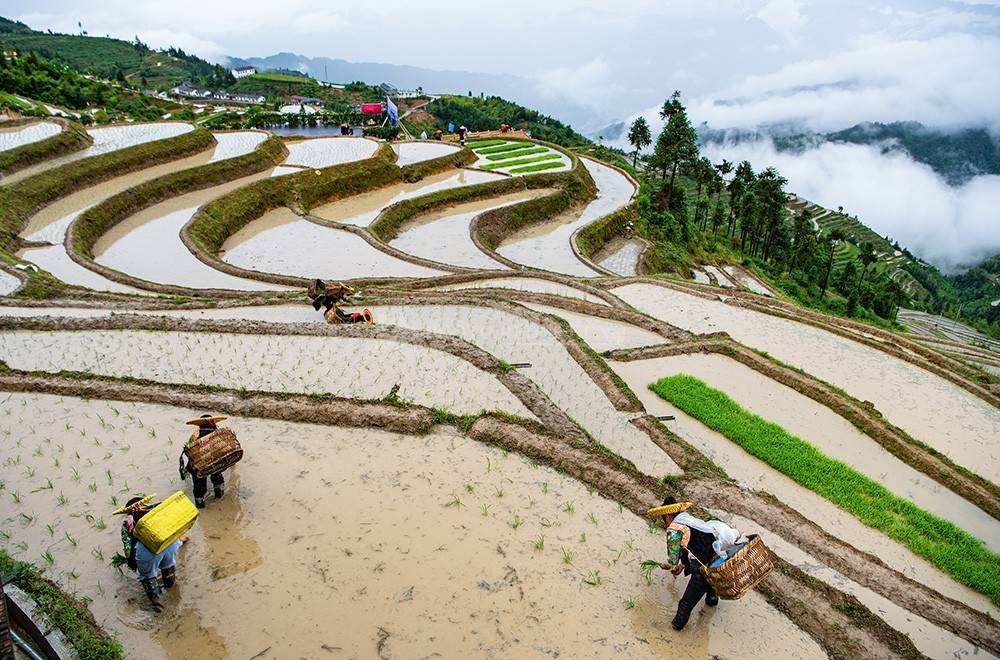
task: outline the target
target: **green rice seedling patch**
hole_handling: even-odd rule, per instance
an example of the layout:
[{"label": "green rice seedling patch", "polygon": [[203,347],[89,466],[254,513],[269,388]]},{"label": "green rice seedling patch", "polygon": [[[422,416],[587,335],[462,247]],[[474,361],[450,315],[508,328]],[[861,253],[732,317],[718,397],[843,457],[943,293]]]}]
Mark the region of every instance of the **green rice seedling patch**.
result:
[{"label": "green rice seedling patch", "polygon": [[521,149],[534,145],[534,143],[526,142],[513,142],[486,148],[475,149],[477,154],[485,155]]},{"label": "green rice seedling patch", "polygon": [[560,167],[564,164],[560,161],[550,161],[537,164],[514,168],[508,171],[511,173],[527,173]]},{"label": "green rice seedling patch", "polygon": [[481,166],[481,169],[487,170],[491,170],[500,168],[532,164],[540,161],[556,159],[560,159],[562,154],[551,153],[519,159],[511,161],[504,161],[496,163],[492,163]]},{"label": "green rice seedling patch", "polygon": [[540,147],[529,147],[522,149],[513,151],[509,151],[498,154],[487,155],[486,158],[491,161],[498,161],[511,159],[534,154],[544,153],[549,151],[549,148],[538,146]]},{"label": "green rice seedling patch", "polygon": [[474,149],[499,145],[506,143],[506,140],[500,139],[486,139],[482,140],[470,141],[465,146],[470,149]]},{"label": "green rice seedling patch", "polygon": [[989,596],[995,604],[1000,604],[1000,555],[991,552],[977,539],[955,525],[928,513],[842,462],[828,457],[808,442],[788,433],[785,429],[742,408],[724,393],[689,375],[681,374],[661,379],[649,385],[650,389],[711,429],[722,434],[755,457],[854,515],[865,524],[880,531],[911,549],[960,582]]}]

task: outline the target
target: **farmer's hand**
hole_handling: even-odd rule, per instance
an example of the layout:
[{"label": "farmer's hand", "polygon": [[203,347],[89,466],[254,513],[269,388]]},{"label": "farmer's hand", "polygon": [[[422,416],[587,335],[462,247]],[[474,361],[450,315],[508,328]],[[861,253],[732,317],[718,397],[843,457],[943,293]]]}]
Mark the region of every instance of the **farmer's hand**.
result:
[{"label": "farmer's hand", "polygon": [[678,565],[671,568],[671,572],[675,577],[680,574],[683,570],[683,566],[682,564],[678,564]]},{"label": "farmer's hand", "polygon": [[670,564],[662,563],[659,565],[661,569],[666,570],[670,570],[673,568]]}]

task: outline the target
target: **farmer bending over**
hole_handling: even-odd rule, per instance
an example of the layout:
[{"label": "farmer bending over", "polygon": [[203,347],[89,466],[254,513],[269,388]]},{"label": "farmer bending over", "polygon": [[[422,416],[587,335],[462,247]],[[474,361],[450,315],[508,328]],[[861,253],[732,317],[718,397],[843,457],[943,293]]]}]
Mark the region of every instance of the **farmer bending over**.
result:
[{"label": "farmer bending over", "polygon": [[160,599],[161,590],[157,577],[158,572],[162,572],[163,586],[168,589],[174,586],[176,579],[176,561],[178,552],[183,543],[189,539],[184,535],[158,554],[155,554],[133,535],[134,527],[144,515],[157,505],[150,504],[147,497],[133,497],[127,503],[123,510],[118,510],[127,513],[121,525],[121,536],[126,564],[138,573],[139,580],[154,610],[159,613],[164,608]]},{"label": "farmer bending over", "polygon": [[[695,606],[704,596],[706,606],[714,607],[719,603],[719,598],[700,570],[698,562],[708,566],[718,554],[717,548],[725,548],[735,543],[739,533],[734,529],[717,520],[706,522],[685,512],[692,502],[680,502],[668,495],[662,505],[648,510],[648,515],[661,517],[667,528],[666,546],[667,562],[660,565],[662,569],[671,571],[675,577],[682,572],[691,577],[679,602],[676,614],[671,623],[673,628],[678,631],[684,628]],[[691,555],[695,556],[695,562],[691,561]]]}]

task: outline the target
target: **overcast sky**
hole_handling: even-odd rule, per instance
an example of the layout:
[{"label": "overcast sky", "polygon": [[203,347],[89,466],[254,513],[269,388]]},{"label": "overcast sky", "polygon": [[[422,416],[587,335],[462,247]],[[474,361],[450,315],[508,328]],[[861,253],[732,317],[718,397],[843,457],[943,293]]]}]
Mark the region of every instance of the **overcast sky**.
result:
[{"label": "overcast sky", "polygon": [[[155,47],[177,46],[214,61],[289,52],[310,56],[521,76],[546,111],[556,116],[572,102],[575,126],[590,131],[643,113],[658,131],[657,108],[673,89],[681,90],[693,120],[721,129],[792,121],[819,132],[841,129],[862,121],[914,120],[938,127],[985,125],[1000,134],[1000,0],[625,0],[505,0],[498,2],[379,0],[374,1],[294,0],[255,2],[248,0],[5,0],[0,12],[36,28],[75,33],[79,20],[90,34],[140,39]],[[886,154],[877,147],[829,145],[800,154],[779,154],[767,142],[715,148],[713,157],[749,158],[758,169],[777,164],[795,192],[831,206],[843,205],[882,234],[888,234],[946,270],[959,269],[1000,250],[1000,176],[978,177],[962,187],[950,187],[928,168],[899,153]]]},{"label": "overcast sky", "polygon": [[[332,0],[284,0],[280,3],[245,0],[44,0],[6,0],[1,11],[36,28],[75,33],[79,20],[90,34],[140,38],[154,47],[174,45],[207,58],[264,56],[283,51],[306,55],[524,76],[555,99],[565,98],[593,109],[592,128],[658,104],[675,88],[691,102],[694,118],[725,126],[808,116],[824,127],[855,117],[870,119],[910,114],[926,121],[945,109],[960,121],[996,117],[1000,60],[1000,7],[998,2],[946,2],[925,0],[628,0],[619,3],[602,0],[505,0],[499,3],[450,0],[351,2]],[[737,103],[718,107],[718,99],[735,99]]]}]

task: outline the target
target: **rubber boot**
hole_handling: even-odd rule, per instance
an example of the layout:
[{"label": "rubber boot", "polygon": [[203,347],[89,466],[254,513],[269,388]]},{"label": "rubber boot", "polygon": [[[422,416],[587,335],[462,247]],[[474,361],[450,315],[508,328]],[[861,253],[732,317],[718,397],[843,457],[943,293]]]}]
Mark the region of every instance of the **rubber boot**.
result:
[{"label": "rubber boot", "polygon": [[177,567],[173,566],[168,568],[163,569],[162,572],[163,586],[168,589],[174,586],[176,582],[176,568]]},{"label": "rubber boot", "polygon": [[225,492],[224,484],[221,484],[214,487],[214,493],[216,498],[222,498]]},{"label": "rubber boot", "polygon": [[678,631],[682,630],[686,625],[690,617],[693,607],[688,606],[683,600],[678,604],[678,608],[674,618],[671,622],[673,628]]},{"label": "rubber boot", "polygon": [[203,497],[194,497],[196,508],[200,509],[204,509],[206,505]]},{"label": "rubber boot", "polygon": [[710,607],[714,607],[718,605],[719,601],[719,597],[714,593],[708,593],[705,598],[705,602],[706,606]]},{"label": "rubber boot", "polygon": [[163,605],[160,599],[160,588],[155,578],[149,579],[142,579],[141,583],[154,611],[160,613],[163,609]]}]

